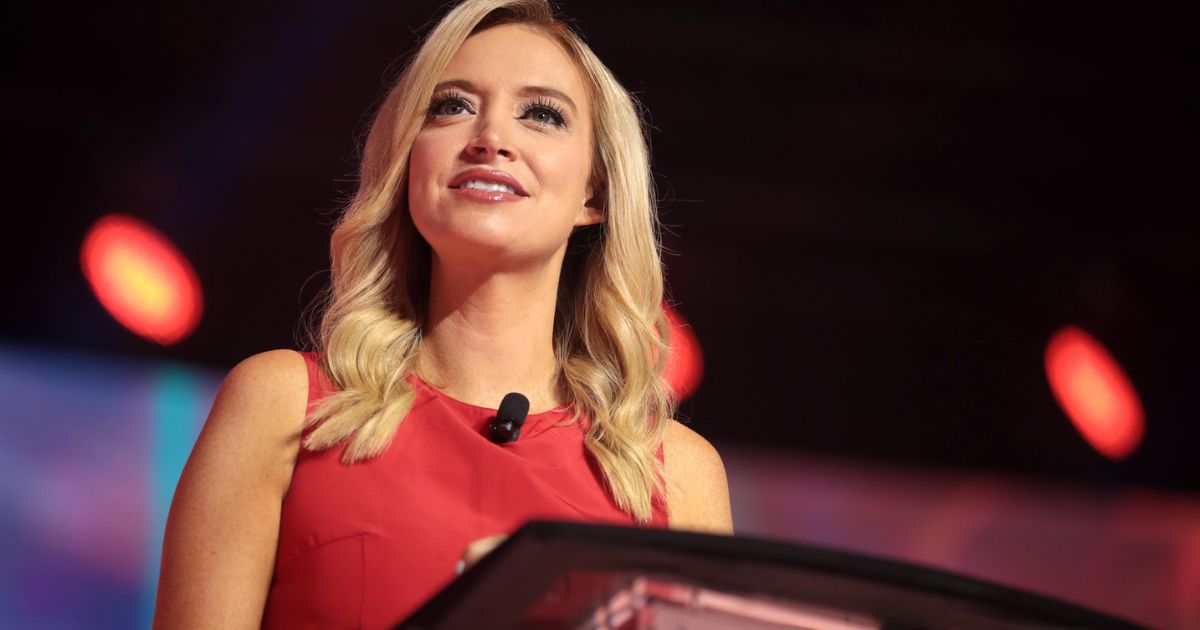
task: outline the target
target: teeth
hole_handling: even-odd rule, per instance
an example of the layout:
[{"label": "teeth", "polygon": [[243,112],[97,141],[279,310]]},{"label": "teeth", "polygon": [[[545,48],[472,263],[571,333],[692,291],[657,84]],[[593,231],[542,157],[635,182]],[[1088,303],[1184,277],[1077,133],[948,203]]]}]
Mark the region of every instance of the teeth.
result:
[{"label": "teeth", "polygon": [[512,194],[516,194],[515,188],[503,184],[479,181],[480,180],[470,180],[461,185],[462,188],[467,188],[495,192],[506,192]]}]

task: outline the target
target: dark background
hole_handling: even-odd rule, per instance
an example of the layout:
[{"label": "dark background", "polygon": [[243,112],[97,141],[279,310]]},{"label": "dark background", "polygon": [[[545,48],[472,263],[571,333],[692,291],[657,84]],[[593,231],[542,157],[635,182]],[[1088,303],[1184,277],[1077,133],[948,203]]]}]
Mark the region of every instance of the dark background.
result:
[{"label": "dark background", "polygon": [[[598,54],[649,109],[672,296],[701,339],[708,366],[702,386],[682,411],[718,445],[736,443],[952,468],[987,469],[1100,483],[1200,490],[1200,366],[1200,222],[1196,219],[1194,55],[1189,15],[1162,5],[859,4],[792,2],[562,2]],[[0,334],[11,341],[198,362],[224,368],[259,350],[296,346],[297,321],[327,279],[328,230],[354,187],[356,144],[403,53],[443,10],[433,2],[117,3],[71,7],[30,2],[8,3],[3,10],[3,127],[7,169],[6,287]],[[191,258],[205,291],[205,316],[195,334],[176,346],[159,348],[125,331],[101,309],[79,271],[78,248],[89,224],[110,211],[132,214],[157,226]],[[1086,444],[1056,406],[1045,381],[1041,357],[1050,334],[1067,323],[1082,326],[1108,346],[1138,388],[1148,416],[1142,447],[1125,462],[1109,462]]]}]

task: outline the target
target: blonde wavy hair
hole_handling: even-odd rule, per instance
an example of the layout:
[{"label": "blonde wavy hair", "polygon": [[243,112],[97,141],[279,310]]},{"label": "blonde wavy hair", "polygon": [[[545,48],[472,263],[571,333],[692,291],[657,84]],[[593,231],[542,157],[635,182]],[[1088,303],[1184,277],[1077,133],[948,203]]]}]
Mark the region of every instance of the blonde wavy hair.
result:
[{"label": "blonde wavy hair", "polygon": [[571,236],[561,275],[553,334],[562,393],[588,420],[584,444],[601,468],[614,503],[641,522],[649,521],[656,494],[664,497],[665,475],[657,455],[667,419],[673,417],[676,403],[662,379],[669,331],[662,309],[664,287],[657,215],[643,122],[636,102],[575,32],[558,20],[548,0],[467,0],[456,6],[433,28],[378,108],[363,148],[358,189],[333,231],[331,242],[331,278],[318,331],[311,336],[335,390],[310,414],[303,445],[313,451],[344,444],[343,461],[348,464],[376,456],[386,448],[414,401],[414,391],[405,376],[414,369],[421,345],[429,291],[430,249],[413,224],[407,202],[408,159],[414,140],[424,125],[435,85],[453,56],[470,35],[493,26],[516,23],[536,28],[559,42],[578,65],[593,102],[594,154],[591,183],[607,221],[577,231]]}]

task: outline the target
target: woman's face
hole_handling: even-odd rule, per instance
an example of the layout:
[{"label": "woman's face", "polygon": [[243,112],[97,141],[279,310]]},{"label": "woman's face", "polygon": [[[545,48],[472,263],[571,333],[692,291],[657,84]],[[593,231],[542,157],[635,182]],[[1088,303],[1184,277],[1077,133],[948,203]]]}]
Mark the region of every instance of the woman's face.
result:
[{"label": "woman's face", "polygon": [[409,206],[414,223],[438,256],[500,266],[550,260],[563,251],[573,227],[601,221],[601,212],[585,206],[591,196],[588,181],[592,163],[591,104],[581,74],[567,53],[552,39],[531,27],[503,24],[470,36],[451,60],[435,90],[427,119],[413,146],[409,166]]}]

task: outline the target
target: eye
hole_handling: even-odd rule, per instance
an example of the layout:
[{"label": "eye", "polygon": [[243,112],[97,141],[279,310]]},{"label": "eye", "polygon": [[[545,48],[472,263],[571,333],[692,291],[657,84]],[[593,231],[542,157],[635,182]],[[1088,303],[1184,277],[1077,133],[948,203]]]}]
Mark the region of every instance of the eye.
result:
[{"label": "eye", "polygon": [[526,106],[522,113],[521,118],[531,120],[539,124],[557,127],[566,127],[566,122],[561,109],[555,104],[548,101],[538,100]]},{"label": "eye", "polygon": [[431,117],[444,117],[455,116],[474,113],[469,102],[465,97],[458,93],[454,92],[435,96],[429,107],[428,114]]}]

